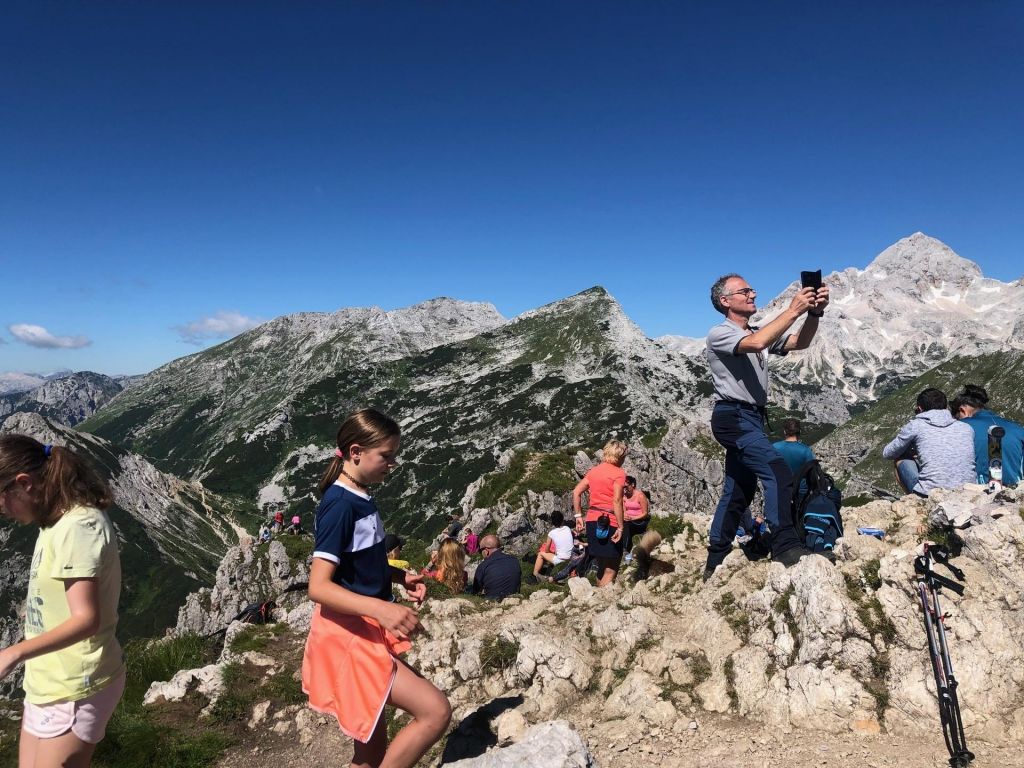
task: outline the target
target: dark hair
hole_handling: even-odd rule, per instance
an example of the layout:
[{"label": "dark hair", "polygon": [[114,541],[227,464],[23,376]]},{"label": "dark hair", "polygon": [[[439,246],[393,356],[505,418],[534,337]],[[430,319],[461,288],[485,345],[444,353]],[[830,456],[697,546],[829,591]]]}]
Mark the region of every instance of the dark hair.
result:
[{"label": "dark hair", "polygon": [[957,396],[950,400],[948,408],[951,414],[954,418],[959,419],[961,406],[965,403],[961,396]]},{"label": "dark hair", "polygon": [[984,409],[989,400],[986,390],[980,386],[968,384],[964,386],[963,392],[958,395],[957,399],[963,404],[979,409]]},{"label": "dark hair", "polygon": [[562,512],[555,510],[551,515],[551,523],[553,527],[557,528],[563,526],[565,521]]},{"label": "dark hair", "polygon": [[628,474],[625,478],[625,484],[636,486],[637,482],[635,477]]},{"label": "dark hair", "polygon": [[948,406],[947,398],[944,392],[935,388],[927,388],[920,393],[917,398],[917,405],[922,412],[933,410],[945,410]]},{"label": "dark hair", "polygon": [[801,423],[795,418],[788,418],[782,421],[782,427],[783,431],[786,436],[799,436],[801,433]]},{"label": "dark hair", "polygon": [[61,446],[46,446],[29,436],[18,434],[0,436],[0,487],[6,487],[18,474],[27,473],[39,490],[35,499],[37,512],[34,516],[41,527],[53,525],[64,512],[79,504],[103,510],[112,505],[112,495],[107,484],[86,461],[69,449]]},{"label": "dark hair", "polygon": [[349,451],[354,444],[364,448],[372,448],[380,445],[390,438],[400,436],[400,428],[393,419],[372,408],[365,408],[350,415],[339,427],[336,438],[336,444],[339,455],[335,456],[321,478],[318,488],[321,497],[340,476],[345,461],[349,456]]},{"label": "dark hair", "polygon": [[728,313],[721,303],[721,299],[725,293],[725,286],[728,280],[735,278],[741,278],[741,275],[734,273],[729,273],[718,278],[712,286],[710,292],[711,303],[717,311],[724,315]]}]

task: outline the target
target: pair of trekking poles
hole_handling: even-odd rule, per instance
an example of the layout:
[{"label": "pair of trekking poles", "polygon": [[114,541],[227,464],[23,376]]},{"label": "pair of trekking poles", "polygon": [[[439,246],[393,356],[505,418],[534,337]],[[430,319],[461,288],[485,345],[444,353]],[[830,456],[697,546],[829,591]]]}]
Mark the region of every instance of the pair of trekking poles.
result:
[{"label": "pair of trekking poles", "polygon": [[937,689],[940,716],[945,744],[950,755],[949,764],[952,768],[968,768],[975,755],[967,749],[957,692],[958,683],[955,677],[947,643],[944,622],[948,616],[940,607],[939,594],[943,587],[963,596],[965,586],[932,571],[932,561],[943,565],[959,582],[964,580],[964,572],[949,562],[950,552],[943,547],[925,543],[923,554],[915,559],[914,565],[918,583],[918,595],[922,606],[930,656]]}]

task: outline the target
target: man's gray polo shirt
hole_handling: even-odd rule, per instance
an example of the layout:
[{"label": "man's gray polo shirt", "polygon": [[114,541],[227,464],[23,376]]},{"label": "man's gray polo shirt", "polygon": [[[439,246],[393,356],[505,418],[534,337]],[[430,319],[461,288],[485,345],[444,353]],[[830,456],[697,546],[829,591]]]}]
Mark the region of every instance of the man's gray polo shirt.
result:
[{"label": "man's gray polo shirt", "polygon": [[[727,318],[709,331],[706,342],[706,353],[710,368],[716,401],[726,400],[743,402],[762,407],[767,406],[768,388],[767,356],[764,352],[742,354],[737,352],[740,341],[758,328],[752,325],[747,330]],[[781,356],[786,354],[785,345],[790,335],[785,335],[770,346],[766,352]]]}]

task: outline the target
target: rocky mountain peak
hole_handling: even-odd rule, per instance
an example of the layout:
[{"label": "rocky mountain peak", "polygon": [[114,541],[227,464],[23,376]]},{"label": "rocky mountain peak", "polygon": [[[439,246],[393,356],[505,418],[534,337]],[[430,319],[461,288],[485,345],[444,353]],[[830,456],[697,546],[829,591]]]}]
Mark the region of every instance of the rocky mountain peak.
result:
[{"label": "rocky mountain peak", "polygon": [[908,237],[901,239],[881,252],[867,267],[865,274],[876,280],[892,280],[899,284],[910,284],[923,294],[929,289],[965,289],[982,276],[981,269],[973,262],[960,256],[942,242],[921,232],[916,232]]}]

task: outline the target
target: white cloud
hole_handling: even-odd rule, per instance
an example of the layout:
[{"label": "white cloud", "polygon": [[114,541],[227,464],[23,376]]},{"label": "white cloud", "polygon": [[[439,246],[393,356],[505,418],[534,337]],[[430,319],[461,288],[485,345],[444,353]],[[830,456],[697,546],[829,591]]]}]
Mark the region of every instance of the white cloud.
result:
[{"label": "white cloud", "polygon": [[184,342],[195,345],[201,345],[205,340],[224,339],[237,335],[262,323],[261,319],[248,317],[235,311],[227,311],[223,310],[184,325],[174,326]]},{"label": "white cloud", "polygon": [[15,338],[28,345],[40,348],[65,349],[77,349],[91,345],[92,341],[87,336],[56,336],[52,334],[44,327],[30,324],[13,324],[7,328]]}]

